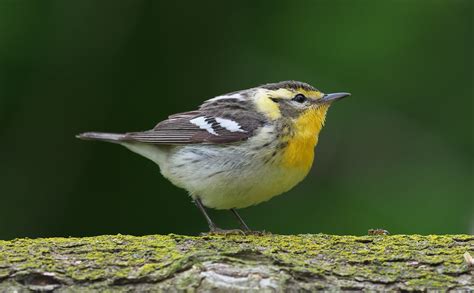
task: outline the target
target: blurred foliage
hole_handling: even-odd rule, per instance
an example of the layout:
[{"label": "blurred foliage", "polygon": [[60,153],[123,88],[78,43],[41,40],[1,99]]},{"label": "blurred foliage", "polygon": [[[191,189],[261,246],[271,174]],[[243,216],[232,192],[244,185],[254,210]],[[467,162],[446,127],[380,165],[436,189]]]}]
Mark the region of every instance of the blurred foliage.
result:
[{"label": "blurred foliage", "polygon": [[[109,234],[196,233],[207,230],[206,223],[185,192],[163,178],[154,164],[116,145],[78,141],[73,135],[90,130],[121,132],[148,129],[171,113],[194,109],[204,100],[220,94],[269,82],[291,79],[306,81],[326,92],[349,91],[353,96],[333,106],[321,136],[313,169],[305,181],[291,191],[266,203],[242,210],[241,214],[253,229],[264,229],[277,233],[308,233],[365,234],[369,228],[384,228],[393,233],[468,233],[474,231],[473,152],[473,0],[328,1],[241,1],[233,3],[222,1],[49,1],[3,0],[0,7],[0,238]],[[226,227],[238,226],[228,211],[212,211],[215,221]]]}]

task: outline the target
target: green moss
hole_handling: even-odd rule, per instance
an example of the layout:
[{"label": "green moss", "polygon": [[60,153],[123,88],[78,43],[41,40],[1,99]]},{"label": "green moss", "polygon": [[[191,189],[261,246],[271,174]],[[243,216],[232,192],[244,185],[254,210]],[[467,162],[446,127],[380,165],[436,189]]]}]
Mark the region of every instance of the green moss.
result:
[{"label": "green moss", "polygon": [[[285,235],[245,236],[237,235],[221,236],[217,235],[200,237],[173,235],[156,235],[140,237],[121,235],[79,238],[17,239],[10,241],[0,241],[0,280],[6,279],[15,274],[47,273],[53,275],[55,279],[64,284],[82,284],[90,286],[139,283],[143,279],[149,284],[159,284],[179,272],[184,272],[192,267],[198,271],[204,261],[233,263],[237,265],[247,265],[262,264],[283,269],[291,280],[308,280],[305,288],[318,288],[325,285],[335,288],[357,288],[361,282],[390,286],[397,283],[398,289],[455,288],[467,280],[474,279],[469,268],[463,262],[463,253],[474,248],[474,237],[469,235],[440,236],[436,235],[352,236],[319,235]],[[197,286],[202,278],[197,275],[182,273],[182,277],[178,279],[174,285],[180,288]]]}]

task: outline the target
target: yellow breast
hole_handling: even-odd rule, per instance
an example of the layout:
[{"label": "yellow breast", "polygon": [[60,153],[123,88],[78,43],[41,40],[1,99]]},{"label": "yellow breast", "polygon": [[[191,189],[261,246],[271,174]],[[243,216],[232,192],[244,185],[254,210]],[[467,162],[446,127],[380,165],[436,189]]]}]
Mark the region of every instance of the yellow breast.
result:
[{"label": "yellow breast", "polygon": [[297,169],[293,171],[301,172],[305,176],[311,168],[314,158],[314,149],[318,141],[318,135],[323,126],[328,107],[322,107],[315,109],[310,109],[304,113],[294,121],[292,136],[288,139],[288,144],[284,151],[282,159],[283,166],[288,168]]}]

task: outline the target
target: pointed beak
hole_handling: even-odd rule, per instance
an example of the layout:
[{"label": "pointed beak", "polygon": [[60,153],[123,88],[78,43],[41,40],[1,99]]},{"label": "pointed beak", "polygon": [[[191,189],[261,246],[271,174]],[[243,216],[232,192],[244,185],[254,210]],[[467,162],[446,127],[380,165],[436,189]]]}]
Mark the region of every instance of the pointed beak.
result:
[{"label": "pointed beak", "polygon": [[346,93],[342,92],[344,93],[337,93],[325,94],[322,98],[317,101],[320,103],[329,103],[329,104],[335,101],[342,99],[351,95],[350,93]]}]

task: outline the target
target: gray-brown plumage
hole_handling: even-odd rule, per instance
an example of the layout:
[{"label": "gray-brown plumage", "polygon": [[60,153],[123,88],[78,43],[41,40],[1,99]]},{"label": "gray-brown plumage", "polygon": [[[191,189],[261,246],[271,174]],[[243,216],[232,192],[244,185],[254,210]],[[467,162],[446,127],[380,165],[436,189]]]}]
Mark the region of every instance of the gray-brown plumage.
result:
[{"label": "gray-brown plumage", "polygon": [[[87,140],[101,140],[113,142],[115,141],[119,142],[132,141],[154,144],[183,144],[210,143],[214,144],[238,142],[247,139],[253,135],[255,130],[264,125],[265,117],[261,114],[253,110],[254,105],[251,101],[238,99],[226,99],[224,104],[221,100],[210,100],[204,103],[198,110],[194,111],[180,113],[169,116],[168,119],[157,124],[153,129],[145,131],[120,134],[93,132],[86,132],[76,137]],[[232,131],[222,126],[216,119],[225,119],[235,122],[240,127],[240,131]],[[211,127],[207,129],[200,127],[197,123],[192,123],[194,119],[201,119]]]}]

